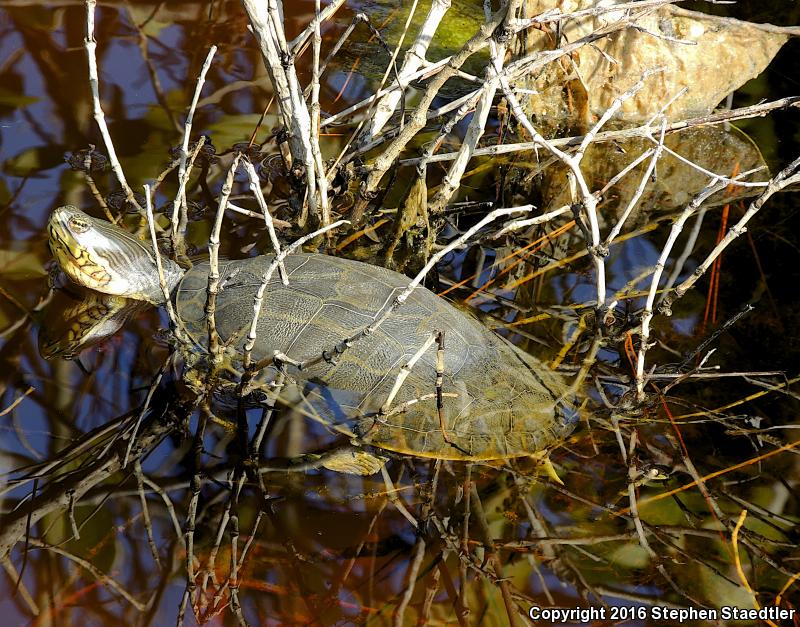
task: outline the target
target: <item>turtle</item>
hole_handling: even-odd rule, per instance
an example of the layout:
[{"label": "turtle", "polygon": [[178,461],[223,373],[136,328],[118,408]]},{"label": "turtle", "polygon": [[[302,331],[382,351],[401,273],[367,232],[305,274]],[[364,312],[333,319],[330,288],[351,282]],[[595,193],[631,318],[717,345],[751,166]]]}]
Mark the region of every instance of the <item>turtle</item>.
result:
[{"label": "turtle", "polygon": [[[407,276],[368,263],[316,253],[298,253],[286,256],[282,273],[274,272],[265,288],[250,356],[251,362],[268,364],[259,373],[260,382],[273,382],[279,372],[295,384],[303,412],[325,425],[358,441],[387,451],[419,457],[470,461],[505,459],[532,455],[543,459],[572,432],[577,414],[565,397],[568,385],[549,367],[488,328],[476,318],[420,285],[376,328],[345,348],[341,342],[374,323],[409,285]],[[72,281],[95,291],[159,304],[166,302],[152,249],[120,227],[90,216],[74,206],[58,207],[48,221],[50,247],[61,269]],[[253,321],[255,296],[275,255],[263,255],[219,262],[219,288],[215,305],[215,327],[235,370],[241,371],[247,331]],[[186,271],[169,259],[161,259],[166,287],[193,353],[208,353],[208,321],[206,310],[210,268],[208,261],[197,262]],[[434,343],[409,369],[409,363],[435,331],[443,337],[443,368],[436,369],[438,345]],[[407,376],[386,406],[401,371]]]}]

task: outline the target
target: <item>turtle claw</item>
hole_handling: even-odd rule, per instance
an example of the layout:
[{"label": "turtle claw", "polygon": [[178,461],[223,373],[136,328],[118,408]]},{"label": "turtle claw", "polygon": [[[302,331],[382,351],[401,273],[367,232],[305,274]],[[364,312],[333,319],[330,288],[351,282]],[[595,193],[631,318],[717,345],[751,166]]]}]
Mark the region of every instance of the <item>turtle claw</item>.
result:
[{"label": "turtle claw", "polygon": [[564,485],[564,483],[558,475],[552,463],[548,457],[544,457],[541,462],[544,472],[549,478],[560,485]]}]

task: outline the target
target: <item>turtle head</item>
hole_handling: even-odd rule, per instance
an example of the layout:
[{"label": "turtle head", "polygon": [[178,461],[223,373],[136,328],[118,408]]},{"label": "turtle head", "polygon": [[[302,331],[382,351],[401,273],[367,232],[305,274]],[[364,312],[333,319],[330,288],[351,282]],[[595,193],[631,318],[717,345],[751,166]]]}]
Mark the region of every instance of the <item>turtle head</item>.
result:
[{"label": "turtle head", "polygon": [[[106,221],[94,218],[73,206],[67,205],[55,209],[48,222],[49,244],[59,266],[72,281],[83,286],[100,292],[159,304],[165,301],[160,287],[156,263],[152,251],[142,242],[126,231]],[[169,292],[175,288],[182,275],[182,270],[172,261],[162,258],[162,263]]]}]

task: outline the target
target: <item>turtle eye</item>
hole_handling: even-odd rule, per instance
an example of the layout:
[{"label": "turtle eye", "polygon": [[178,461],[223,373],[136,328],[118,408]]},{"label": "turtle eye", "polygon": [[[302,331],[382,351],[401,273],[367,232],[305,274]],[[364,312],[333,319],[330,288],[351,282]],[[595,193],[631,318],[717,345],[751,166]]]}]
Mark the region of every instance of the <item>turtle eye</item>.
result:
[{"label": "turtle eye", "polygon": [[84,233],[89,230],[90,226],[86,221],[78,217],[71,217],[68,222],[70,230],[78,234]]}]

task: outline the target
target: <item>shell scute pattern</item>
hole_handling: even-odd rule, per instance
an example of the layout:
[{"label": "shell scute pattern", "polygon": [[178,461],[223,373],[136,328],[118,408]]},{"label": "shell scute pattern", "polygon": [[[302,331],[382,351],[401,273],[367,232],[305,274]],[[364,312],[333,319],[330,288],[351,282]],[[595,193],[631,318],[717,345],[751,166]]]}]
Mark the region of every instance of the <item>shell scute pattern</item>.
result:
[{"label": "shell scute pattern", "polygon": [[[288,373],[301,382],[306,381],[304,409],[325,423],[339,426],[383,448],[425,456],[459,459],[499,458],[538,452],[561,440],[569,430],[560,417],[559,404],[564,385],[549,369],[426,289],[420,288],[374,332],[340,355],[335,364],[320,363],[301,373],[290,367]],[[374,321],[408,284],[409,279],[395,272],[353,261],[319,255],[298,254],[288,257],[285,262],[290,284],[284,287],[276,271],[265,291],[253,355],[256,360],[270,357],[276,349],[297,360],[315,357]],[[217,329],[223,341],[238,333],[240,338],[237,349],[241,350],[253,313],[253,298],[272,257],[262,257],[220,264],[222,289],[217,298]],[[207,333],[204,310],[209,265],[200,263],[185,275],[176,297],[178,312],[195,341],[204,347]],[[415,365],[391,406],[404,410],[377,417],[399,372],[434,330],[445,332],[445,340],[444,411],[448,443],[443,435],[435,398],[436,345],[432,346]]]}]

